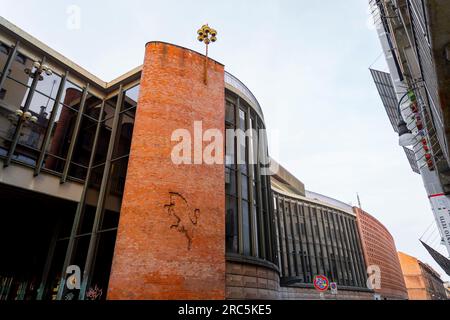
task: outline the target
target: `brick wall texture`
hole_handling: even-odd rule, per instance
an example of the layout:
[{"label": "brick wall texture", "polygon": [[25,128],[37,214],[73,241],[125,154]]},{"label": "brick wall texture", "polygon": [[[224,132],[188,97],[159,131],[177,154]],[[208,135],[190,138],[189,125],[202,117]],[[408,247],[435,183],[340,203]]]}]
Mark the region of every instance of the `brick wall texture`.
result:
[{"label": "brick wall texture", "polygon": [[376,265],[380,267],[381,273],[381,289],[375,289],[376,293],[380,294],[382,298],[393,299],[408,299],[408,295],[394,240],[392,236],[383,224],[371,215],[356,207],[354,209],[356,214],[359,228],[364,249],[364,254],[367,266]]},{"label": "brick wall texture", "polygon": [[141,82],[141,88],[136,117],[125,189],[107,299],[225,299],[225,190],[223,165],[174,165],[171,159],[172,147],[178,143],[170,140],[175,129],[188,129],[194,142],[194,121],[203,121],[203,131],[213,128],[224,132],[224,66],[212,60],[208,61],[208,85],[204,85],[204,56],[181,47],[159,42],[147,43]]}]

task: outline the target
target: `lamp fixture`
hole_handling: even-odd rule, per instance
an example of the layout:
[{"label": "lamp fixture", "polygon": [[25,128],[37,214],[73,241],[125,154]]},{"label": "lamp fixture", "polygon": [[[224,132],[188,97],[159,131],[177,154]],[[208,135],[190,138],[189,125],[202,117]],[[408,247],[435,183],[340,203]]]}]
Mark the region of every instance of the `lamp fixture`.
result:
[{"label": "lamp fixture", "polygon": [[205,60],[204,69],[204,82],[206,86],[207,84],[207,80],[208,48],[209,44],[217,41],[217,31],[209,26],[208,24],[205,24],[197,31],[198,37],[197,36],[198,41],[202,42],[205,44],[206,48]]},{"label": "lamp fixture", "polygon": [[42,73],[44,73],[48,76],[51,76],[53,73],[52,69],[48,66],[41,63],[37,61],[36,60],[33,64],[34,70],[35,68],[34,73],[32,69],[28,68],[24,69],[24,71],[29,77],[33,79],[36,77],[38,77],[39,81],[42,81],[44,79],[42,75]]},{"label": "lamp fixture", "polygon": [[401,111],[401,105],[403,101],[408,96],[412,103],[416,102],[416,98],[414,92],[412,91],[408,91],[399,101],[397,106],[398,116],[400,120],[398,124],[399,144],[400,146],[405,147],[411,146],[414,145],[415,141],[415,137],[412,133],[408,128],[406,123],[403,118]]},{"label": "lamp fixture", "polygon": [[32,113],[28,111],[24,112],[21,110],[19,109],[15,111],[16,116],[23,121],[26,122],[28,121],[32,123],[36,123],[38,120],[38,118],[37,117],[32,115]]},{"label": "lamp fixture", "polygon": [[415,137],[412,133],[407,127],[406,121],[402,120],[401,120],[398,125],[399,141],[399,145],[403,147],[405,147],[413,145]]}]

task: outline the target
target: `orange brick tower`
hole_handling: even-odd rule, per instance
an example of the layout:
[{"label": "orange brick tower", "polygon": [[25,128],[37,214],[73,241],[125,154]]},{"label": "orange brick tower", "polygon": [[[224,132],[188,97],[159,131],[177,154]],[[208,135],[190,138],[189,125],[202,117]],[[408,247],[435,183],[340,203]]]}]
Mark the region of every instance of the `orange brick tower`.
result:
[{"label": "orange brick tower", "polygon": [[204,56],[190,50],[173,45],[159,42],[149,42],[147,46],[141,81],[141,86],[126,183],[107,299],[225,299],[225,210],[224,165],[175,165],[171,159],[172,149],[176,142],[171,141],[172,133],[178,129],[186,129],[190,131],[194,143],[194,121],[202,121],[203,130],[218,129],[224,133],[225,114],[224,101],[224,66],[212,60],[208,61],[208,85],[204,83]]}]

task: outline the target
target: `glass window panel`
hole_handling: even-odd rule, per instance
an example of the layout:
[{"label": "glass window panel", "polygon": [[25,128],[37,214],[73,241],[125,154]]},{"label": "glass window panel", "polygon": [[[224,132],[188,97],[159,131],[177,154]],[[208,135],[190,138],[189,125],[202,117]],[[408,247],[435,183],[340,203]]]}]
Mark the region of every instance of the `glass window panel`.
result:
[{"label": "glass window panel", "polygon": [[[104,214],[100,230],[106,230],[116,228],[118,227],[120,212],[106,209],[104,213]],[[109,207],[109,206],[110,205],[106,206]]]},{"label": "glass window panel", "polygon": [[70,108],[60,104],[56,118],[53,127],[51,136],[51,140],[48,147],[47,152],[53,155],[58,156],[62,158],[66,158],[75,125],[78,112]]},{"label": "glass window panel", "polygon": [[48,154],[47,153],[44,159],[43,168],[53,171],[57,172],[58,173],[62,173],[64,168],[65,162],[65,160],[63,160]]},{"label": "glass window panel", "polygon": [[238,156],[239,162],[239,166],[242,173],[246,174],[248,173],[247,158],[247,151],[245,138],[242,138],[239,145],[239,158]]},{"label": "glass window panel", "polygon": [[254,119],[251,119],[252,129],[253,129],[252,134],[252,147],[251,151],[252,157],[252,164],[257,165],[258,165],[258,153],[259,141],[258,137],[259,133],[256,126],[256,121],[255,123]]},{"label": "glass window panel", "polygon": [[236,171],[232,170],[228,168],[225,168],[225,180],[226,194],[231,195],[236,195]]},{"label": "glass window panel", "polygon": [[[257,214],[257,208],[254,204],[252,207],[252,216],[253,224],[255,228],[255,230],[253,230],[253,235],[254,233],[255,237],[254,239],[256,244],[260,244],[259,243],[258,239],[259,235],[259,226]],[[254,254],[255,256],[259,256],[259,249],[258,245],[256,247],[255,245],[256,251]]]},{"label": "glass window panel", "polygon": [[[38,149],[42,146],[42,143],[48,126],[49,116],[49,110],[53,107],[54,101],[48,98],[37,92],[35,92],[32,99],[28,110],[34,118],[35,116],[38,121],[34,122],[29,121],[25,122],[23,126],[20,134],[19,143],[23,145]],[[25,96],[23,103],[24,105],[26,97]]]},{"label": "glass window panel", "polygon": [[249,194],[248,181],[248,177],[242,174],[241,177],[242,195],[242,199],[247,200],[249,199]]},{"label": "glass window panel", "polygon": [[246,125],[246,112],[244,110],[240,109],[239,112],[240,124],[239,122],[240,126],[240,129],[244,131],[245,131],[247,126]]},{"label": "glass window panel", "polygon": [[86,200],[88,204],[93,206],[97,206],[98,200],[98,194],[102,180],[104,171],[104,165],[100,165],[100,166],[92,168],[90,179],[88,184],[89,186],[87,190],[87,196]]},{"label": "glass window panel", "polygon": [[16,56],[15,61],[19,62],[20,64],[25,65],[27,63],[28,59],[25,55],[19,52],[18,52]]},{"label": "glass window panel", "polygon": [[[29,110],[33,115],[37,117],[41,117],[47,119],[52,109],[54,104],[54,100],[36,91],[35,91],[32,98],[31,102],[29,106]],[[26,102],[30,89],[27,89],[27,93],[24,97],[23,101],[22,101],[21,105],[23,108]]]},{"label": "glass window panel", "polygon": [[3,69],[6,64],[10,50],[10,47],[5,44],[1,43],[0,44],[0,74],[2,73]]},{"label": "glass window panel", "polygon": [[76,110],[80,109],[79,108],[80,103],[83,91],[83,89],[69,81],[66,81],[62,94],[61,101],[62,101],[64,105],[71,107]]},{"label": "glass window panel", "polygon": [[240,124],[239,122],[240,131],[238,137],[238,149],[239,147],[238,159],[240,167],[241,172],[246,173],[247,173],[247,156],[248,158],[247,149],[247,139],[245,135],[246,127],[246,112],[240,109],[239,112]]},{"label": "glass window panel", "polygon": [[243,240],[242,238],[243,244],[243,254],[249,256],[251,255],[251,235],[250,222],[249,205],[247,201],[243,200],[242,201],[242,226]]},{"label": "glass window panel", "polygon": [[87,173],[87,169],[85,166],[81,166],[76,163],[72,162],[71,163],[70,168],[68,174],[70,177],[78,179],[83,180],[86,178]]},{"label": "glass window panel", "polygon": [[38,155],[38,153],[36,150],[25,147],[21,145],[18,145],[12,157],[13,160],[21,162],[27,164],[31,166],[35,166]]},{"label": "glass window panel", "polygon": [[55,99],[61,82],[61,76],[58,75],[54,73],[49,76],[44,72],[40,75],[42,75],[42,80],[38,81],[38,83],[36,89],[37,91],[54,99]]},{"label": "glass window panel", "polygon": [[105,162],[111,134],[111,128],[112,127],[108,126],[108,122],[102,121],[100,127],[98,142],[97,147],[95,155],[94,165],[97,165]]},{"label": "glass window panel", "polygon": [[7,108],[12,111],[15,111],[23,106],[23,102],[26,98],[28,93],[28,87],[11,79],[7,78],[4,84],[2,89],[6,90],[3,95],[3,99],[0,100],[1,107]]},{"label": "glass window panel", "polygon": [[18,52],[16,56],[16,58],[13,62],[10,70],[8,76],[13,78],[18,81],[24,84],[28,84],[31,83],[31,79],[27,73],[25,71],[26,69],[31,70],[33,69],[33,65],[34,61],[33,60],[28,58],[24,55],[19,52]]},{"label": "glass window panel", "polygon": [[257,205],[258,196],[255,180],[252,181],[253,193],[253,205]]},{"label": "glass window panel", "polygon": [[234,134],[234,129],[230,126],[227,125],[226,128],[227,129],[226,136],[226,149],[225,164],[227,167],[235,169],[236,168],[236,164],[235,145],[236,147],[235,140],[236,140]]},{"label": "glass window panel", "polygon": [[117,141],[115,141],[115,147],[113,155],[113,159],[122,156],[129,154],[130,152],[132,137],[134,126],[135,108],[121,113],[119,117],[120,117],[118,126]]},{"label": "glass window panel", "polygon": [[22,101],[26,98],[27,92],[27,87],[11,79],[6,79],[5,83],[3,88],[5,91],[3,99],[0,99],[0,137],[11,139],[14,133],[18,118],[15,114],[16,110],[20,109],[22,105]]},{"label": "glass window panel", "polygon": [[100,116],[101,107],[102,103],[102,100],[90,94],[88,94],[86,101],[84,110],[84,114],[90,117],[91,118],[98,120]]},{"label": "glass window panel", "polygon": [[228,101],[226,101],[226,115],[225,120],[231,124],[235,124],[235,105]]},{"label": "glass window panel", "polygon": [[[103,175],[104,165],[92,169],[91,175],[90,179],[88,183],[88,187],[86,197],[86,203],[83,208],[81,227],[77,234],[82,234],[91,233],[95,216],[96,209],[98,202],[99,191]],[[75,166],[72,163],[71,167]]]},{"label": "glass window panel", "polygon": [[128,109],[132,107],[136,107],[138,102],[140,89],[140,85],[139,85],[127,90],[125,93],[124,99],[123,110]]},{"label": "glass window panel", "polygon": [[112,162],[111,170],[110,175],[110,192],[107,198],[108,203],[108,197],[112,197],[115,202],[118,204],[114,206],[111,204],[110,210],[118,212],[120,211],[120,207],[122,196],[124,191],[127,171],[128,165],[128,156]]},{"label": "glass window panel", "polygon": [[237,199],[232,196],[226,196],[226,248],[228,252],[238,253],[238,220],[237,203]]},{"label": "glass window panel", "polygon": [[94,221],[96,209],[96,204],[85,205],[83,209],[83,212],[81,222],[81,227],[78,231],[77,235],[82,235],[87,234],[92,232],[92,229]]},{"label": "glass window panel", "polygon": [[73,162],[86,166],[88,166],[92,151],[94,140],[98,122],[95,121],[88,117],[83,115],[77,140],[72,158]]},{"label": "glass window panel", "polygon": [[117,96],[115,96],[105,101],[105,105],[103,118],[102,119],[111,123],[114,116],[115,109],[117,101]]}]

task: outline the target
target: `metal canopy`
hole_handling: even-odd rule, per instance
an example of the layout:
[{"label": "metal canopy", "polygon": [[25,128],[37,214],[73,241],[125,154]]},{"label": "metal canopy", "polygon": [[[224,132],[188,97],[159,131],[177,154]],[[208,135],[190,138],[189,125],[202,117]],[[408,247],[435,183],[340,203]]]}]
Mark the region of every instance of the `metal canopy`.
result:
[{"label": "metal canopy", "polygon": [[370,69],[371,73],[380,96],[394,131],[398,133],[398,124],[400,120],[398,114],[397,106],[398,102],[396,93],[389,73],[384,72],[372,69]]},{"label": "metal canopy", "polygon": [[[399,133],[398,132],[398,124],[400,120],[398,114],[397,106],[398,102],[397,97],[392,80],[389,73],[377,70],[371,69],[370,70],[373,78],[389,119],[395,132]],[[420,173],[415,154],[413,150],[407,148],[403,148],[405,152],[407,158],[410,164],[412,171],[420,175]]]}]

